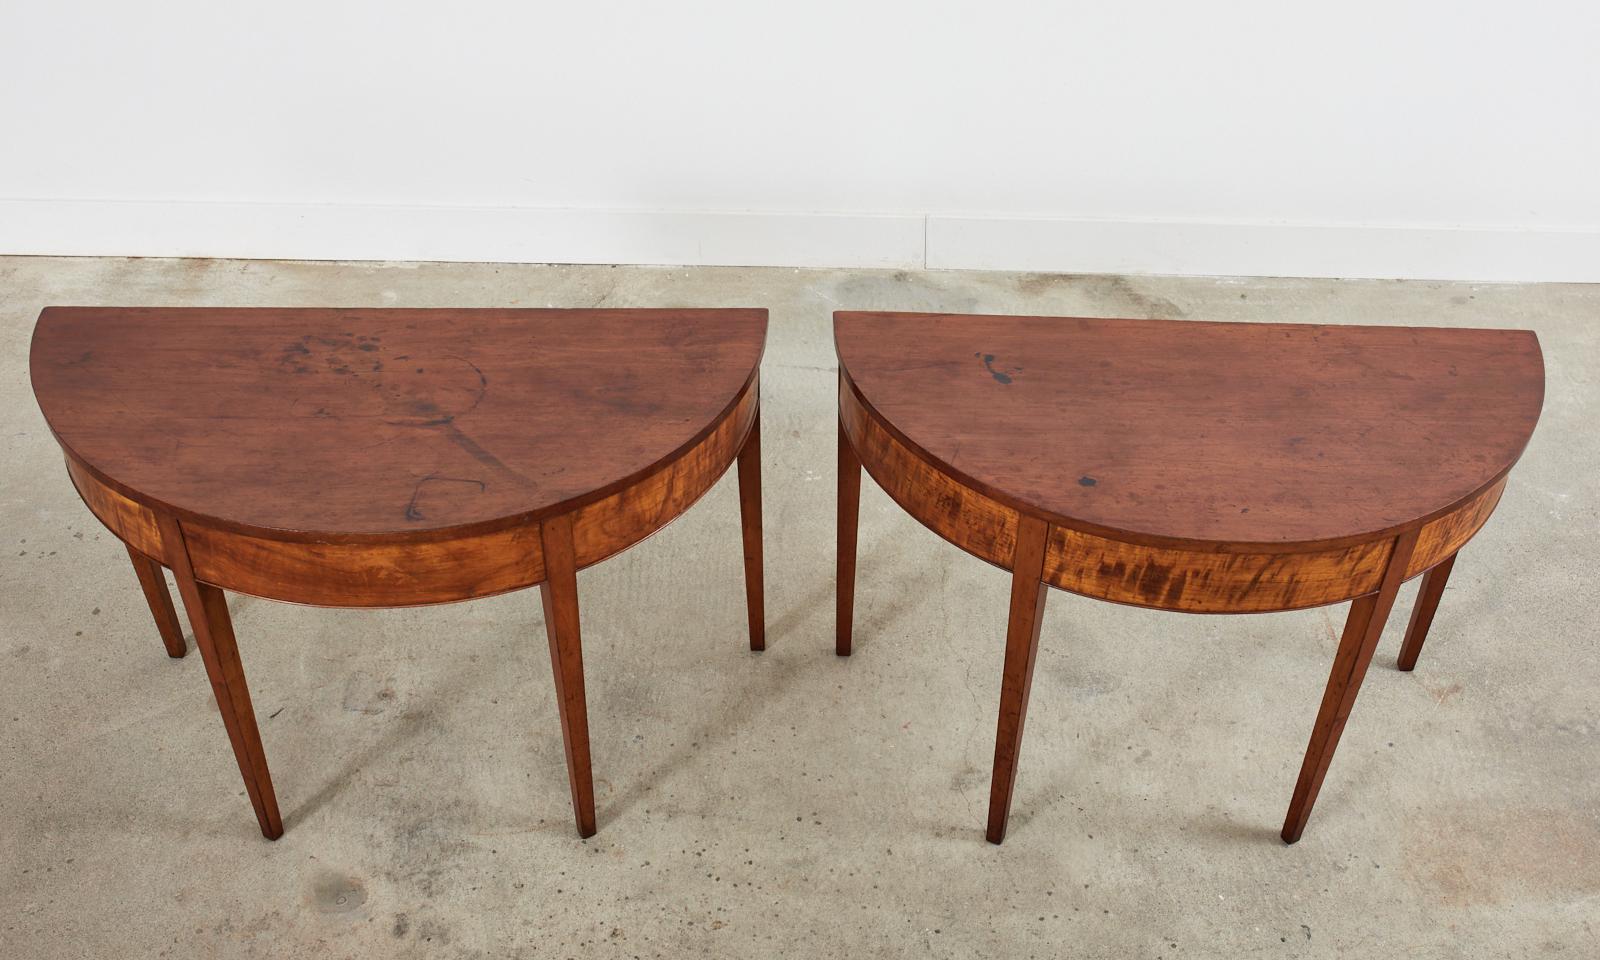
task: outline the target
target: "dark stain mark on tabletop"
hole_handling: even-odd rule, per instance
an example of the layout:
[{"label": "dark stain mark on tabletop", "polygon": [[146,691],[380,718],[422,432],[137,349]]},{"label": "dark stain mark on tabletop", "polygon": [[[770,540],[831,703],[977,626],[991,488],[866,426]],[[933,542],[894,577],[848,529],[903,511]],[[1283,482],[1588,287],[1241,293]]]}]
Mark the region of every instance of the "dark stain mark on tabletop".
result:
[{"label": "dark stain mark on tabletop", "polygon": [[[279,364],[301,377],[323,373],[350,379],[373,389],[382,400],[381,422],[388,426],[437,430],[442,437],[482,465],[507,478],[526,484],[532,482],[460,428],[458,421],[476,409],[488,394],[490,379],[483,369],[465,356],[447,355],[436,358],[436,363],[415,367],[415,374],[384,375],[384,348],[380,336],[306,334],[282,348]],[[403,512],[408,521],[418,522],[427,518],[423,500],[429,483],[476,484],[480,493],[486,488],[484,480],[428,475],[417,482]],[[360,397],[341,396],[340,404],[351,404],[360,415],[367,415]],[[324,404],[312,415],[320,417],[337,417],[347,413]],[[605,399],[634,406],[632,394],[625,391],[626,397]],[[392,359],[411,360],[411,354],[400,354]]]},{"label": "dark stain mark on tabletop", "polygon": [[288,345],[284,348],[280,360],[280,365],[287,367],[295,374],[303,375],[312,373],[311,367],[306,363],[312,353],[305,342],[295,342]]},{"label": "dark stain mark on tabletop", "polygon": [[975,354],[982,362],[985,368],[996,381],[1002,384],[1010,384],[1014,381],[1011,374],[1020,373],[1022,368],[1018,367],[1011,367],[1009,373],[998,370],[993,366],[995,355],[981,352]]},{"label": "dark stain mark on tabletop", "polygon": [[1097,479],[1088,475],[1082,475],[1077,481],[1080,486],[1085,487],[1093,487],[1097,485]]},{"label": "dark stain mark on tabletop", "polygon": [[441,408],[432,400],[425,398],[416,398],[409,403],[410,412],[420,418],[424,418],[419,422],[407,425],[425,427],[446,425],[453,422],[455,414],[442,414]]},{"label": "dark stain mark on tabletop", "polygon": [[529,478],[505,463],[454,424],[445,424],[443,432],[450,440],[480,463],[524,484],[532,485],[533,481]]},{"label": "dark stain mark on tabletop", "polygon": [[[336,335],[306,334],[283,348],[279,362],[296,374],[304,375],[314,373],[313,362],[319,358],[333,373],[343,376],[355,375],[356,371],[352,365],[360,353],[373,353],[380,349],[380,336],[355,336],[345,333]],[[375,362],[368,373],[381,371],[381,362]],[[356,350],[358,354],[349,354],[349,350]]]}]

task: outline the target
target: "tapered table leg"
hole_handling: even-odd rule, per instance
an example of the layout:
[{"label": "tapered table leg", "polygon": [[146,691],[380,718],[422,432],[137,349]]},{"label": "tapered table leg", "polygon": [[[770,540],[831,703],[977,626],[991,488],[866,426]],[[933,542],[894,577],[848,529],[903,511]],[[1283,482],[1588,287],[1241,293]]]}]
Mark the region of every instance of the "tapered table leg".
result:
[{"label": "tapered table leg", "polygon": [[161,565],[129,545],[127,549],[134,568],[166,649],[170,657],[181,658],[187,654],[187,648],[181,627],[171,600]]},{"label": "tapered table leg", "polygon": [[847,656],[852,652],[853,606],[855,593],[859,506],[862,467],[841,422],[839,426],[838,445],[837,563],[836,576],[836,655]]},{"label": "tapered table leg", "polygon": [[737,459],[747,605],[747,612],[750,648],[754,651],[765,650],[762,520],[760,419],[759,410]]},{"label": "tapered table leg", "polygon": [[1453,554],[1432,568],[1425,574],[1418,593],[1398,661],[1398,668],[1403,671],[1410,671],[1414,669],[1455,561],[1457,555]]},{"label": "tapered table leg", "polygon": [[216,587],[196,580],[179,523],[172,517],[160,516],[158,522],[167,562],[172,569],[242,775],[263,836],[275,840],[283,834],[283,826],[239,654],[224,593]]},{"label": "tapered table leg", "polygon": [[1002,843],[1006,833],[1023,731],[1048,588],[1041,582],[1048,526],[1044,521],[1022,515],[1019,519],[1011,592],[987,831],[987,839],[994,844]]},{"label": "tapered table leg", "polygon": [[1362,682],[1384,628],[1417,540],[1417,532],[1413,530],[1397,538],[1378,592],[1354,599],[1335,657],[1329,679],[1281,834],[1285,843],[1294,843],[1301,837]]},{"label": "tapered table leg", "polygon": [[596,819],[583,671],[574,543],[570,515],[545,520],[541,533],[547,579],[540,587],[574,811],[579,835],[586,838],[596,834]]}]

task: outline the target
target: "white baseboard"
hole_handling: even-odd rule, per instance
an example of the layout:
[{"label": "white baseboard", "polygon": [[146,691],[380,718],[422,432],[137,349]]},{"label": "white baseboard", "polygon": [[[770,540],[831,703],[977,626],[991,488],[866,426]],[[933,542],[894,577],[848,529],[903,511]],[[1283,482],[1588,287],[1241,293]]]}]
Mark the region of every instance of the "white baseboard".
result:
[{"label": "white baseboard", "polygon": [[1542,230],[1222,222],[1044,219],[979,216],[715,212],[447,206],[51,200],[0,200],[0,254],[206,257],[325,260],[392,260],[970,269],[1082,273],[1440,279],[1444,280],[1600,282],[1600,229]]},{"label": "white baseboard", "polygon": [[927,267],[1081,273],[1457,280],[1491,282],[1600,282],[1600,230],[1522,230],[1503,228],[1326,225],[1247,222],[1127,221],[931,216],[927,225]]},{"label": "white baseboard", "polygon": [[804,214],[449,206],[44,200],[0,200],[0,254],[195,257],[322,260],[371,260],[910,268],[923,266],[925,217],[859,214]]}]

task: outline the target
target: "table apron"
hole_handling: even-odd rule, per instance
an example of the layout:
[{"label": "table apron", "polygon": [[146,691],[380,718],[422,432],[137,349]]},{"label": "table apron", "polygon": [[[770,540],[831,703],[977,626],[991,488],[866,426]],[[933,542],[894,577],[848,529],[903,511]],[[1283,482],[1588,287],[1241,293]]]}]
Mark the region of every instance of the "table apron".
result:
[{"label": "table apron", "polygon": [[[1378,591],[1394,548],[1394,531],[1362,543],[1284,551],[1224,545],[1190,548],[1129,543],[1051,522],[1046,547],[1043,582],[1080,595],[1141,607],[1197,613],[1241,613],[1291,610],[1337,603]],[[965,551],[1002,568],[1012,569],[1020,511],[961,482],[898,439],[856,395],[847,377],[840,376],[839,423],[866,471],[898,504],[921,523]],[[1499,501],[1506,480],[1502,478],[1451,511],[1422,524],[1405,575],[1408,580],[1450,557],[1483,526]]]},{"label": "table apron", "polygon": [[[538,520],[483,533],[407,542],[338,543],[274,539],[182,518],[181,531],[198,580],[232,591],[287,602],[336,607],[388,607],[433,604],[473,599],[537,585],[547,579]],[[759,407],[759,382],[754,378],[706,437],[642,478],[605,497],[580,506],[571,513],[578,567],[595,564],[647,538],[691,507],[731,466],[756,420]],[[138,551],[165,564],[174,545],[163,543],[156,510],[106,485],[68,455],[67,469],[84,503],[109,530]]]}]

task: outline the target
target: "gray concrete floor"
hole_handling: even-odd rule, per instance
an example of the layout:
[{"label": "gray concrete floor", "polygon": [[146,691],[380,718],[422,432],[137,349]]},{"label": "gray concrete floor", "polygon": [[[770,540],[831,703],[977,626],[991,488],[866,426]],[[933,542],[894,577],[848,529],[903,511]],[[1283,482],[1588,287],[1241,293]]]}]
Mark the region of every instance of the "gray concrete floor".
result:
[{"label": "gray concrete floor", "polygon": [[[772,956],[1596,956],[1600,907],[1600,655],[1593,578],[1599,562],[1600,287],[1046,276],[982,273],[0,258],[0,957]],[[167,659],[119,543],[79,504],[27,386],[27,343],[44,304],[765,306],[773,311],[763,396],[769,651],[745,650],[736,492],[732,474],[674,526],[579,577],[601,833],[585,843],[574,836],[539,604],[531,593],[417,611],[335,612],[234,597],[235,621],[288,831],[276,844],[259,837],[198,657]],[[828,315],[839,307],[1085,315],[1526,327],[1539,331],[1549,376],[1544,418],[1493,519],[1461,557],[1417,673],[1392,669],[1415,586],[1405,588],[1303,842],[1287,848],[1277,838],[1345,608],[1253,617],[1192,617],[1122,608],[1055,592],[1047,614],[1009,840],[997,849],[983,840],[1008,578],[921,529],[868,481],[863,493],[856,655],[833,656],[834,371]]]}]

